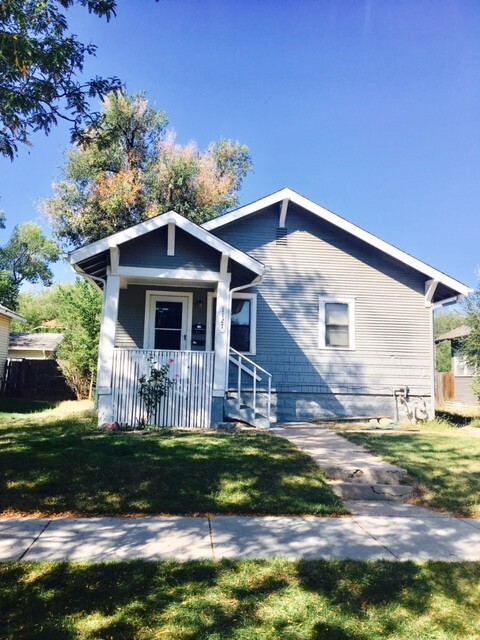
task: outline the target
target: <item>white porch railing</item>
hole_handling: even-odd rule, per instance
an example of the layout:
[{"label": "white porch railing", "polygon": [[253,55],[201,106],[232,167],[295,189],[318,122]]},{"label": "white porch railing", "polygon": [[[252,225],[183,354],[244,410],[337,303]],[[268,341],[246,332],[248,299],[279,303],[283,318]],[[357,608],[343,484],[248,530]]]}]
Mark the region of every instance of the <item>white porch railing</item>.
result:
[{"label": "white porch railing", "polygon": [[210,427],[213,378],[214,352],[174,351],[134,349],[121,349],[114,349],[112,380],[113,409],[114,421],[134,426],[146,418],[146,412],[141,399],[138,394],[140,377],[148,372],[153,361],[160,367],[166,363],[170,363],[169,375],[175,382],[161,403],[152,421],[158,426],[172,426],[206,428]]},{"label": "white porch railing", "polygon": [[257,388],[257,382],[259,383],[266,378],[267,384],[267,416],[269,423],[271,420],[271,391],[272,375],[267,371],[241,353],[230,347],[229,360],[237,366],[237,409],[240,410],[242,402],[242,373],[246,374],[252,378],[252,406],[254,417],[257,412],[257,394],[265,390]]}]

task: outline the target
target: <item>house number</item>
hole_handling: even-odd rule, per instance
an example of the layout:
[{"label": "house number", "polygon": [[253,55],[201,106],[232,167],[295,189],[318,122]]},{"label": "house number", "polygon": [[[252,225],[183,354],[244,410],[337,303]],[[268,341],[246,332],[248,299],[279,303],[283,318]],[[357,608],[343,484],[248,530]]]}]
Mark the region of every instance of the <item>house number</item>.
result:
[{"label": "house number", "polygon": [[220,312],[219,325],[220,332],[224,334],[226,326],[225,319],[225,307],[221,305],[219,312]]}]

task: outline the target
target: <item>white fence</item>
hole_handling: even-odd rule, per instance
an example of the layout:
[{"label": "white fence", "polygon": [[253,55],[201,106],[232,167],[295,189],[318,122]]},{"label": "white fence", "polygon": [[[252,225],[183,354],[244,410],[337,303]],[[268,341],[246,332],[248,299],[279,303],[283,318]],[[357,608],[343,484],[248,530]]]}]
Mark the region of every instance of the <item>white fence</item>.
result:
[{"label": "white fence", "polygon": [[139,394],[139,378],[148,373],[153,362],[159,367],[169,363],[169,376],[174,382],[167,394],[162,400],[155,415],[151,421],[158,426],[171,426],[205,428],[210,427],[213,375],[214,352],[173,351],[133,349],[114,349],[112,381],[114,420],[120,423],[136,425],[146,418],[146,411]]}]

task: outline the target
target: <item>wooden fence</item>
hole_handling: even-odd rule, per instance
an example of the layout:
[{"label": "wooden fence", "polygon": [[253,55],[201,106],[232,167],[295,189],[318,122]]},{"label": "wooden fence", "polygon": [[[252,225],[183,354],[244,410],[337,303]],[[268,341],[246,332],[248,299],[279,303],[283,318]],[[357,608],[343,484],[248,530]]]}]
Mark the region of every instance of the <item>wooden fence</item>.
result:
[{"label": "wooden fence", "polygon": [[74,399],[76,395],[68,385],[62,372],[56,360],[49,359],[45,360],[39,359],[23,359],[19,360],[9,359],[6,364],[4,376],[1,387],[1,393],[5,396],[35,400],[58,401]]},{"label": "wooden fence", "polygon": [[114,420],[120,423],[135,425],[146,419],[146,411],[139,394],[139,378],[148,373],[153,362],[158,367],[169,364],[169,377],[175,382],[161,402],[152,421],[156,426],[172,426],[206,428],[210,427],[213,375],[214,352],[174,351],[130,349],[114,349],[112,385],[113,389],[113,404]]},{"label": "wooden fence", "polygon": [[446,403],[454,401],[455,395],[455,391],[454,378],[453,373],[440,373],[436,372],[436,405],[439,407],[443,407]]}]

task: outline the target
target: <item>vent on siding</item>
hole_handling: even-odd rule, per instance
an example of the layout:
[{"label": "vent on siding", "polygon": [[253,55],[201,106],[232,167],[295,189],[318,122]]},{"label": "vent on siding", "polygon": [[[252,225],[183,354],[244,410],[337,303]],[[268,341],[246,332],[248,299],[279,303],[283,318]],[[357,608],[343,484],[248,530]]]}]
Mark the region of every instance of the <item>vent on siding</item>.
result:
[{"label": "vent on siding", "polygon": [[276,245],[282,246],[286,246],[288,244],[287,239],[287,229],[284,227],[278,227],[276,231]]}]

